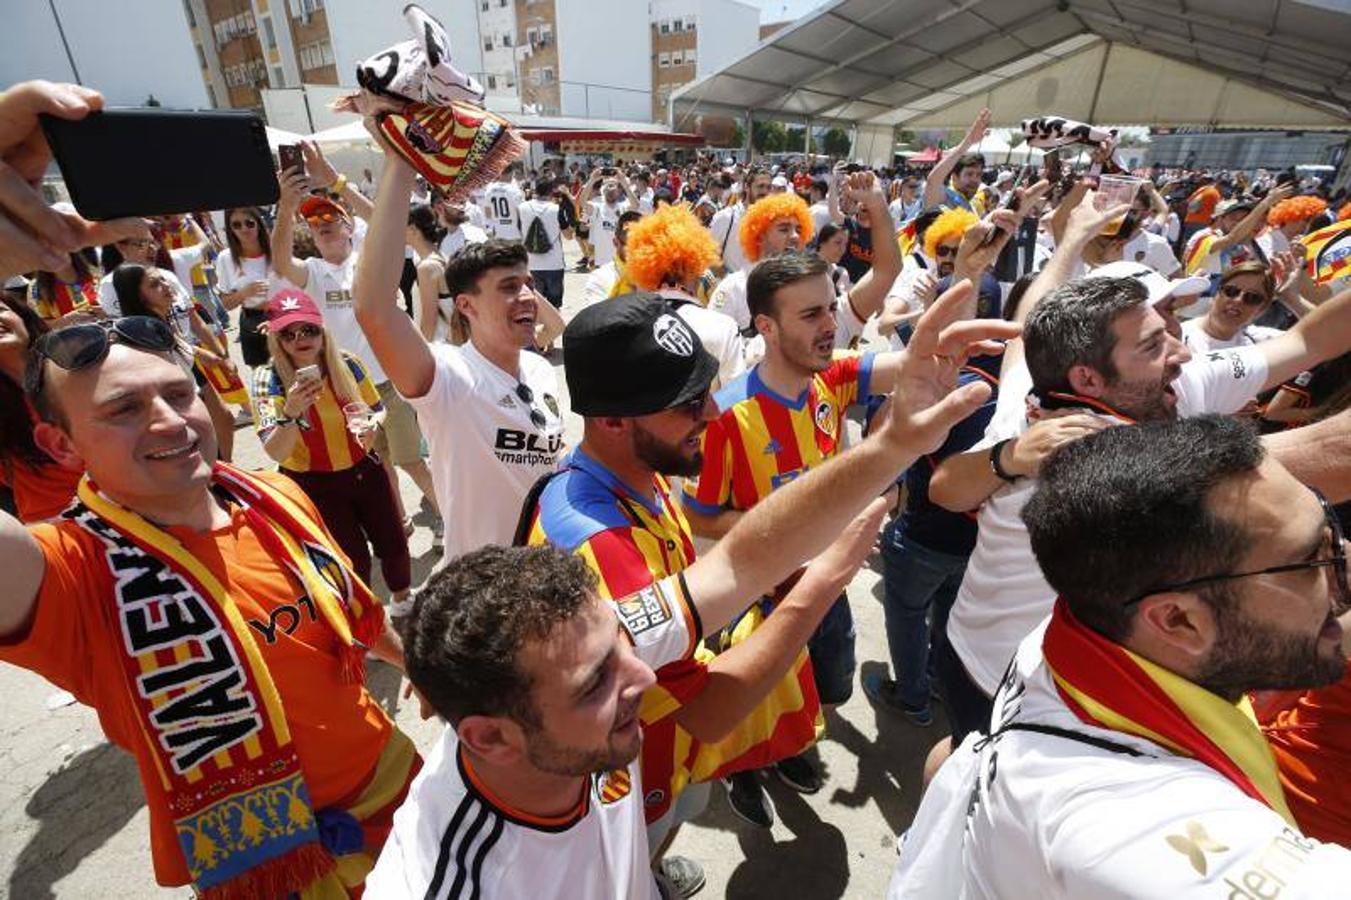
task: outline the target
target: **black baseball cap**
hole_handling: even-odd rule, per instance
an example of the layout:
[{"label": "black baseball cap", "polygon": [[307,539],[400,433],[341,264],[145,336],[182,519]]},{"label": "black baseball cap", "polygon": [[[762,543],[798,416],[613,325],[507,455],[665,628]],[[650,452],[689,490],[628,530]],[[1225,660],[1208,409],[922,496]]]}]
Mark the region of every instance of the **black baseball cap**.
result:
[{"label": "black baseball cap", "polygon": [[574,317],[563,332],[564,369],[573,412],[585,417],[650,415],[693,400],[708,391],[718,371],[718,361],[705,350],[696,332],[680,315],[673,304],[652,292],[633,292],[593,304]]}]

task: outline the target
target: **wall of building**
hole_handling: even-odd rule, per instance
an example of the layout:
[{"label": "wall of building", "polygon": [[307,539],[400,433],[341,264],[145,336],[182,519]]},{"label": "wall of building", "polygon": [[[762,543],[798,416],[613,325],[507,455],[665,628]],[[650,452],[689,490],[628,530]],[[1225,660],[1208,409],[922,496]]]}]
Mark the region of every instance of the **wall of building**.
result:
[{"label": "wall of building", "polygon": [[561,115],[650,122],[652,81],[650,65],[649,16],[647,4],[633,0],[554,0],[556,7],[556,32],[558,40]]},{"label": "wall of building", "polygon": [[698,0],[698,51],[695,78],[703,78],[726,67],[730,63],[750,52],[759,43],[759,9],[738,0]]},{"label": "wall of building", "polygon": [[[210,105],[182,0],[138,0],[136,15],[128,15],[124,5],[103,0],[53,0],[83,84],[102,91],[109,105],[141,106],[151,94],[166,107],[206,108]],[[76,81],[48,2],[25,2],[5,2],[0,35],[0,86],[38,78],[67,82]]]}]

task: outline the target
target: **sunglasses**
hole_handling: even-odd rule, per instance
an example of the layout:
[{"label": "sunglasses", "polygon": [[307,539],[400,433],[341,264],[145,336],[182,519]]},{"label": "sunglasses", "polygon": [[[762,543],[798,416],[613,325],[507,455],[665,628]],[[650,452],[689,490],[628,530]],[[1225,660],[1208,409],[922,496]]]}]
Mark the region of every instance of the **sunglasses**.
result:
[{"label": "sunglasses", "polygon": [[285,329],[278,334],[280,340],[285,343],[290,343],[303,338],[309,339],[317,337],[322,334],[322,329],[318,326],[308,324]]},{"label": "sunglasses", "polygon": [[1323,494],[1315,489],[1311,489],[1320,503],[1331,539],[1331,557],[1281,565],[1252,571],[1211,575],[1161,586],[1145,592],[1127,601],[1124,605],[1130,606],[1154,594],[1188,589],[1196,586],[1261,575],[1285,573],[1314,568],[1331,567],[1340,596],[1340,606],[1344,607],[1351,603],[1351,585],[1348,581],[1347,562],[1344,534],[1337,516]]},{"label": "sunglasses", "polygon": [[345,217],[333,211],[326,211],[324,212],[305,216],[306,223],[313,225],[341,222],[347,222]]},{"label": "sunglasses", "polygon": [[244,220],[235,220],[230,223],[231,230],[253,230],[258,227],[257,222],[251,218]]},{"label": "sunglasses", "polygon": [[532,390],[522,382],[518,382],[515,390],[516,396],[529,407],[529,415],[531,423],[538,428],[544,428],[547,424],[547,419],[544,413],[534,407],[534,395]]},{"label": "sunglasses", "polygon": [[958,251],[958,246],[954,245],[941,245],[936,248],[935,255],[937,259],[943,259],[949,257],[955,257]]},{"label": "sunglasses", "polygon": [[1250,306],[1260,306],[1266,304],[1270,298],[1265,294],[1259,291],[1245,290],[1233,285],[1222,285],[1219,293],[1228,298],[1242,298],[1242,304]]},{"label": "sunglasses", "polygon": [[[90,367],[105,358],[113,341],[144,349],[165,352],[175,349],[177,340],[170,326],[162,320],[145,316],[131,316],[76,325],[49,332],[41,337],[34,346],[34,353],[41,359],[46,359],[66,371],[76,371]],[[41,392],[45,366],[38,365],[28,368],[32,378],[29,392],[36,394]]]}]

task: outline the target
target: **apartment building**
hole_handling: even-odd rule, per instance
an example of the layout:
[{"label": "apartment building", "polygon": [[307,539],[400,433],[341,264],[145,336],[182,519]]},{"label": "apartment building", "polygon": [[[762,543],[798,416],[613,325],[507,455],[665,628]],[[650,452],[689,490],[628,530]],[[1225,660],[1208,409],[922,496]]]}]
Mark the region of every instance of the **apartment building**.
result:
[{"label": "apartment building", "polygon": [[739,0],[650,0],[650,23],[652,90],[651,118],[655,121],[667,121],[670,96],[676,89],[718,70],[753,49],[759,41],[759,9]]}]

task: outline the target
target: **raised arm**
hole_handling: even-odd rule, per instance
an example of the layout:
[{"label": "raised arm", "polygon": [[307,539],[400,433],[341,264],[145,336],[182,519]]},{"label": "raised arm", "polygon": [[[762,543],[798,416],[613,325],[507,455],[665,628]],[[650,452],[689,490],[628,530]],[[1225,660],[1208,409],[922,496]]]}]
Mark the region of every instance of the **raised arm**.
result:
[{"label": "raised arm", "polygon": [[1268,376],[1262,391],[1273,388],[1320,363],[1351,350],[1351,287],[1342,291],[1311,311],[1285,333],[1255,346],[1265,357],[1268,367]]},{"label": "raised arm", "polygon": [[897,378],[892,415],[881,429],[854,448],[774,492],[747,512],[723,539],[685,573],[706,631],[718,629],[744,608],[747,599],[766,593],[843,531],[862,508],[885,491],[899,473],[921,455],[939,448],[951,426],[976,410],[989,397],[990,388],[982,382],[956,388],[957,375],[969,354],[990,352],[989,339],[1014,337],[1019,329],[1009,323],[959,319],[965,285],[943,294],[918,322]]},{"label": "raised arm", "polygon": [[860,322],[866,323],[870,317],[881,311],[886,296],[901,271],[903,260],[884,194],[879,183],[871,172],[859,172],[850,176],[847,191],[851,198],[869,209],[871,240],[874,255],[871,268],[849,292],[846,298]]},{"label": "raised arm", "polygon": [[1222,251],[1252,238],[1266,222],[1267,215],[1274,204],[1290,196],[1293,191],[1293,186],[1288,184],[1273,187],[1255,207],[1227,233],[1217,238],[1211,246],[1211,253]]},{"label": "raised arm", "polygon": [[7,513],[0,512],[0,556],[5,562],[7,588],[0,590],[0,640],[15,635],[26,627],[31,620],[35,611],[37,597],[46,569],[44,556],[38,544],[21,522]]},{"label": "raised arm", "polygon": [[845,217],[841,209],[839,200],[840,184],[847,176],[844,171],[845,163],[841,162],[833,166],[827,185],[827,204],[831,222],[838,225],[843,224]]},{"label": "raised arm", "polygon": [[[364,196],[355,186],[339,175],[337,171],[326,159],[317,144],[311,141],[302,141],[301,145],[311,186],[334,192],[348,204],[354,215],[369,222],[374,210],[373,202]],[[339,189],[334,191],[336,185]]]},{"label": "raised arm", "polygon": [[985,135],[992,117],[988,108],[980,111],[960,143],[946,153],[930,172],[925,183],[923,210],[927,210],[941,205],[946,200],[946,186],[959,158],[973,146],[978,145]]},{"label": "raised arm", "polygon": [[538,292],[534,291],[536,310],[536,325],[535,344],[536,348],[545,348],[550,346],[564,331],[566,324],[559,310]]},{"label": "raised arm", "polygon": [[674,714],[676,721],[696,738],[705,742],[717,742],[730,734],[785,675],[827,611],[839,596],[872,549],[887,504],[880,498],[873,501],[804,572],[802,576],[751,637],[726,650],[709,663],[706,688]]},{"label": "raised arm", "polygon": [[278,275],[288,280],[303,290],[307,285],[308,271],[303,262],[293,256],[295,219],[301,202],[308,189],[308,181],[304,175],[294,171],[282,171],[277,173],[280,192],[274,225],[271,236],[271,247],[272,265]]},{"label": "raised arm", "polygon": [[1338,414],[1313,424],[1268,435],[1262,439],[1267,451],[1302,482],[1321,491],[1333,505],[1351,501],[1351,408]]},{"label": "raised arm", "polygon": [[415,175],[411,168],[392,152],[387,154],[369,227],[358,262],[352,292],[356,317],[378,360],[400,394],[408,398],[422,397],[431,387],[435,369],[434,359],[427,343],[396,300],[404,255],[406,225]]}]

